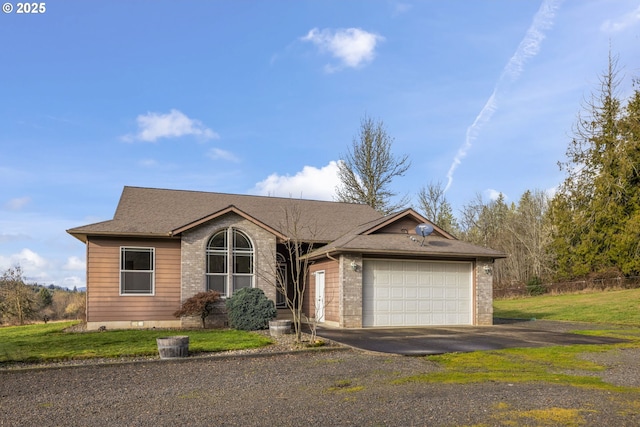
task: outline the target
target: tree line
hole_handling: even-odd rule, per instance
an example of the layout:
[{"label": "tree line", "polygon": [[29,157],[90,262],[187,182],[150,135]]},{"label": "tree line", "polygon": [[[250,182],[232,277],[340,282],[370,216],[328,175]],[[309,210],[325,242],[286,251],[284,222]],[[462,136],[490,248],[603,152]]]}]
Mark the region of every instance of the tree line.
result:
[{"label": "tree line", "polygon": [[82,319],[85,313],[85,292],[79,292],[75,290],[70,290],[52,285],[47,286],[26,283],[20,266],[15,266],[7,269],[0,277],[0,325],[21,325],[34,321],[50,321],[68,319]]},{"label": "tree line", "polygon": [[[566,158],[557,163],[566,176],[553,195],[538,189],[526,190],[516,202],[507,203],[503,194],[494,200],[485,201],[479,193],[455,215],[440,182],[432,182],[420,189],[413,207],[442,228],[463,240],[505,252],[509,258],[497,261],[494,270],[494,286],[499,287],[525,284],[534,287],[541,283],[567,281],[588,277],[640,277],[640,79],[632,79],[632,93],[622,99],[618,92],[621,81],[617,58],[610,55],[607,70],[601,75],[597,89],[582,106],[566,151]],[[398,195],[389,189],[393,178],[404,175],[410,164],[407,156],[394,156],[391,151],[393,140],[386,132],[382,122],[364,118],[359,132],[339,166],[340,185],[336,192],[337,201],[366,203],[385,214],[410,206],[406,195],[396,202]]]}]

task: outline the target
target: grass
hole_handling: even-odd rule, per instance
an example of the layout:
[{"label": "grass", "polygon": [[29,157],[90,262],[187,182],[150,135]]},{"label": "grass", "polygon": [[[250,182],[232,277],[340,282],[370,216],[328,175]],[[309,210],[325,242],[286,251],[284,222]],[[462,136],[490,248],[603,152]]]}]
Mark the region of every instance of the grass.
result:
[{"label": "grass", "polygon": [[612,324],[634,326],[640,326],[640,289],[631,289],[627,290],[619,290],[559,295],[547,295],[517,299],[494,300],[494,316],[502,318],[530,318],[552,320],[574,321],[605,324]]},{"label": "grass", "polygon": [[464,353],[455,353],[426,357],[441,366],[441,371],[412,376],[400,379],[395,382],[464,383],[473,383],[489,381],[515,383],[538,381],[601,390],[623,392],[640,392],[638,389],[616,386],[603,381],[594,373],[605,371],[605,367],[586,360],[579,355],[591,352],[615,351],[627,348],[640,348],[640,289],[560,295],[546,295],[519,299],[494,301],[494,316],[505,318],[529,318],[620,325],[623,329],[579,331],[584,334],[606,336],[627,339],[626,343],[606,345],[577,345],[536,348],[522,348]]},{"label": "grass", "polygon": [[[406,377],[395,381],[396,383],[415,382],[468,384],[490,381],[494,382],[513,383],[540,382],[609,391],[625,392],[630,391],[638,392],[638,389],[617,386],[604,382],[600,377],[588,374],[604,371],[605,367],[578,357],[582,354],[590,352],[601,352],[625,348],[640,348],[640,333],[634,340],[623,344],[603,345],[578,345],[535,348],[521,348],[463,353],[453,353],[427,357],[427,359],[440,365],[443,369],[438,372],[433,372]],[[633,334],[626,337],[632,338]]]},{"label": "grass", "polygon": [[352,380],[337,380],[328,390],[332,392],[351,393],[361,391],[364,389],[364,386],[354,385],[353,384]]},{"label": "grass", "polygon": [[189,335],[189,353],[224,351],[253,348],[269,345],[273,341],[269,338],[255,333],[233,330],[198,330],[180,331],[158,330],[118,330],[102,332],[65,332],[63,330],[78,322],[62,322],[0,328],[0,363],[15,362],[40,362],[95,358],[112,358],[134,356],[150,356],[158,354],[156,338],[173,335]]}]

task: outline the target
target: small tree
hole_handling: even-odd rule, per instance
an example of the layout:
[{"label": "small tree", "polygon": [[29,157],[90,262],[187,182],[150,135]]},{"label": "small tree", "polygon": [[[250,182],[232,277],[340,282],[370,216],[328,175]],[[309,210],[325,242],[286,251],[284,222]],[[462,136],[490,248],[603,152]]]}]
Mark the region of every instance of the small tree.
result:
[{"label": "small tree", "polygon": [[38,295],[39,301],[42,308],[45,308],[51,305],[53,301],[53,298],[51,293],[46,287],[42,287],[38,293]]},{"label": "small tree", "polygon": [[80,319],[84,319],[86,315],[86,292],[81,292],[76,291],[69,294],[68,302],[64,310],[64,317],[69,318]]},{"label": "small tree", "polygon": [[234,295],[226,301],[227,314],[229,319],[230,326],[236,329],[245,330],[254,330],[265,329],[271,319],[275,318],[277,313],[274,302],[267,298],[263,290],[258,288],[243,288],[234,293]]},{"label": "small tree", "polygon": [[5,318],[20,325],[24,324],[26,320],[33,318],[37,311],[37,304],[32,287],[25,284],[20,266],[11,267],[4,272],[0,278],[0,315]]},{"label": "small tree", "polygon": [[337,200],[342,202],[359,203],[365,203],[382,213],[386,214],[400,209],[409,203],[407,197],[394,204],[391,200],[397,194],[390,189],[390,184],[395,177],[403,176],[410,167],[409,156],[395,157],[391,151],[393,138],[389,136],[384,128],[382,121],[375,122],[367,116],[361,121],[360,134],[353,140],[351,148],[338,164],[338,173],[341,184],[336,190]]},{"label": "small tree", "polygon": [[[302,322],[305,317],[303,311],[303,303],[306,292],[309,273],[309,261],[305,255],[309,254],[314,248],[311,242],[315,241],[315,226],[301,220],[301,211],[295,203],[283,209],[283,219],[280,225],[280,230],[287,238],[281,245],[284,251],[284,264],[273,264],[274,270],[271,274],[263,276],[265,281],[276,288],[276,291],[282,295],[286,306],[290,310],[296,342],[300,343],[302,339]],[[273,259],[277,258],[275,251]]]},{"label": "small tree", "polygon": [[216,291],[207,291],[198,293],[183,302],[180,309],[175,312],[174,316],[179,318],[185,316],[193,316],[198,315],[201,319],[203,330],[205,327],[205,320],[214,310],[215,303],[220,300],[220,293]]},{"label": "small tree", "polygon": [[446,198],[444,188],[441,182],[429,183],[427,187],[423,187],[419,190],[418,195],[419,208],[426,216],[430,220],[451,234],[459,234],[459,228],[456,220],[453,214],[452,207]]}]

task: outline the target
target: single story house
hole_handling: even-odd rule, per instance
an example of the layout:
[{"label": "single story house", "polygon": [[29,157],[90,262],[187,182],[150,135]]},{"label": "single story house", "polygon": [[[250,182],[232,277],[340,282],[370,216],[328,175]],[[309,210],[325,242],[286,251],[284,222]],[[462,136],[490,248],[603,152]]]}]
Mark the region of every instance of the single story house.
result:
[{"label": "single story house", "polygon": [[[347,328],[434,325],[492,325],[492,266],[495,259],[506,257],[501,252],[460,241],[412,209],[384,216],[367,205],[325,201],[134,187],[125,187],[112,220],[66,230],[86,244],[87,276],[87,329],[108,328],[193,327],[198,325],[199,319],[175,318],[173,314],[187,298],[206,290],[217,290],[226,298],[242,287],[259,287],[282,308],[283,299],[274,285],[278,270],[287,272],[287,243],[295,239],[304,242],[310,250],[304,254],[309,266],[303,310],[322,324]],[[434,231],[424,238],[415,228],[421,224],[430,224]]]}]

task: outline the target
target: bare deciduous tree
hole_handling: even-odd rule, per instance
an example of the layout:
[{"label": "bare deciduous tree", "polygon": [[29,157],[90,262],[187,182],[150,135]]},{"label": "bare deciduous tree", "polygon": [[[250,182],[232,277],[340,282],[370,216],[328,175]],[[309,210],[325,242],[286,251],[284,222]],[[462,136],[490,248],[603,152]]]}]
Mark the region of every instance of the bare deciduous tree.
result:
[{"label": "bare deciduous tree", "polygon": [[[313,228],[304,224],[301,220],[301,211],[297,205],[293,204],[283,210],[283,219],[280,225],[280,230],[287,238],[280,246],[284,252],[280,254],[282,258],[282,262],[274,264],[274,271],[269,275],[264,277],[265,281],[276,288],[292,316],[292,322],[297,343],[302,342],[302,321],[306,318],[302,308],[307,289],[309,273],[309,261],[305,255],[313,250],[312,238],[308,238],[315,234]],[[274,254],[274,260],[278,256]]]},{"label": "bare deciduous tree", "polygon": [[444,188],[441,182],[430,183],[425,187],[423,186],[419,191],[418,195],[419,209],[424,213],[427,218],[450,233],[455,234],[459,234],[459,228],[451,207],[446,198]]},{"label": "bare deciduous tree", "polygon": [[364,203],[385,214],[401,209],[408,204],[408,197],[404,197],[399,201],[395,203],[391,200],[398,194],[391,190],[390,185],[395,177],[403,176],[410,167],[409,156],[395,157],[392,152],[393,139],[387,133],[381,120],[377,122],[366,116],[361,122],[359,135],[353,139],[351,148],[338,164],[338,172],[341,184],[336,190],[337,200],[341,202]]}]

